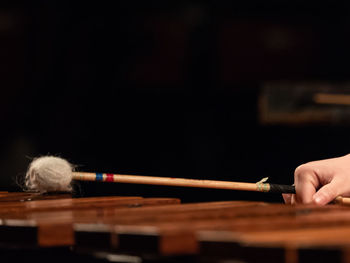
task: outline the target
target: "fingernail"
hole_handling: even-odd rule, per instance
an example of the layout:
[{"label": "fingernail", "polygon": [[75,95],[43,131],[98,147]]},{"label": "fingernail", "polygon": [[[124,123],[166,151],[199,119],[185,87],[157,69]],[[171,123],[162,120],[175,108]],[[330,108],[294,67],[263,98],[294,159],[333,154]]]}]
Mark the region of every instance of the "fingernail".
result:
[{"label": "fingernail", "polygon": [[318,195],[314,195],[313,198],[313,202],[316,204],[323,204],[324,203],[324,199],[326,199],[322,196]]}]

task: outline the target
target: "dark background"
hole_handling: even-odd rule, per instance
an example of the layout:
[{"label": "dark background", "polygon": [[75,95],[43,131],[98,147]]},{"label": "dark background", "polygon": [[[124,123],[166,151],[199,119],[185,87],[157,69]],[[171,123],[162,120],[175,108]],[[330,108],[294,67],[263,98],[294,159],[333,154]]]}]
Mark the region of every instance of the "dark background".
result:
[{"label": "dark background", "polygon": [[[35,0],[0,2],[0,190],[7,191],[21,190],[16,183],[25,172],[32,158],[48,154],[60,156],[79,166],[78,170],[192,178],[255,182],[268,175],[273,183],[292,184],[294,168],[302,163],[313,160],[333,157],[348,153],[350,148],[350,129],[345,125],[263,125],[258,120],[258,97],[265,82],[272,81],[345,81],[349,79],[350,9],[347,1],[203,1],[74,1]],[[116,185],[92,183],[81,183],[77,191],[85,195],[118,194],[152,196],[175,196],[187,201],[227,199],[255,199],[281,202],[280,195],[215,190],[183,189],[169,187]]]}]

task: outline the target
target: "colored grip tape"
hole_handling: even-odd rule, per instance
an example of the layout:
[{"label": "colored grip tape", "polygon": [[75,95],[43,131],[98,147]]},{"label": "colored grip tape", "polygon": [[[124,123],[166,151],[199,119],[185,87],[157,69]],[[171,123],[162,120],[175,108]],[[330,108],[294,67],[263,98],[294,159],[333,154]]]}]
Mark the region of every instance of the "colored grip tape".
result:
[{"label": "colored grip tape", "polygon": [[113,176],[113,174],[105,174],[105,180],[103,174],[104,173],[96,173],[96,181],[101,181],[112,182],[114,181]]}]

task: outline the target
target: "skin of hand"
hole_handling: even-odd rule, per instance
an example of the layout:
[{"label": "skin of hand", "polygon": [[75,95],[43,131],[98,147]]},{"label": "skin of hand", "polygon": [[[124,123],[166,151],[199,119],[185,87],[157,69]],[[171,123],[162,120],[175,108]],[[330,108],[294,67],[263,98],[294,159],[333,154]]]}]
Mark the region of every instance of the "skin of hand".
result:
[{"label": "skin of hand", "polygon": [[288,204],[311,204],[324,205],[332,201],[338,196],[344,196],[342,197],[350,196],[350,154],[340,157],[310,162],[303,164],[297,167],[294,174],[294,183],[296,191],[296,194],[283,194],[284,201]]}]

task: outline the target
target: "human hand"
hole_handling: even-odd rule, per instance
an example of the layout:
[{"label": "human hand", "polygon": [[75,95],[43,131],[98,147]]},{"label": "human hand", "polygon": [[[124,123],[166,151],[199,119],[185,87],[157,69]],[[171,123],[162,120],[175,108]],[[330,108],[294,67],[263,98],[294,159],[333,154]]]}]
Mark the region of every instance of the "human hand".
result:
[{"label": "human hand", "polygon": [[284,201],[288,204],[307,204],[311,203],[319,205],[324,205],[332,201],[338,196],[350,196],[350,154],[341,157],[315,161],[303,164],[296,168],[294,175],[294,181],[296,194],[283,194]]}]

